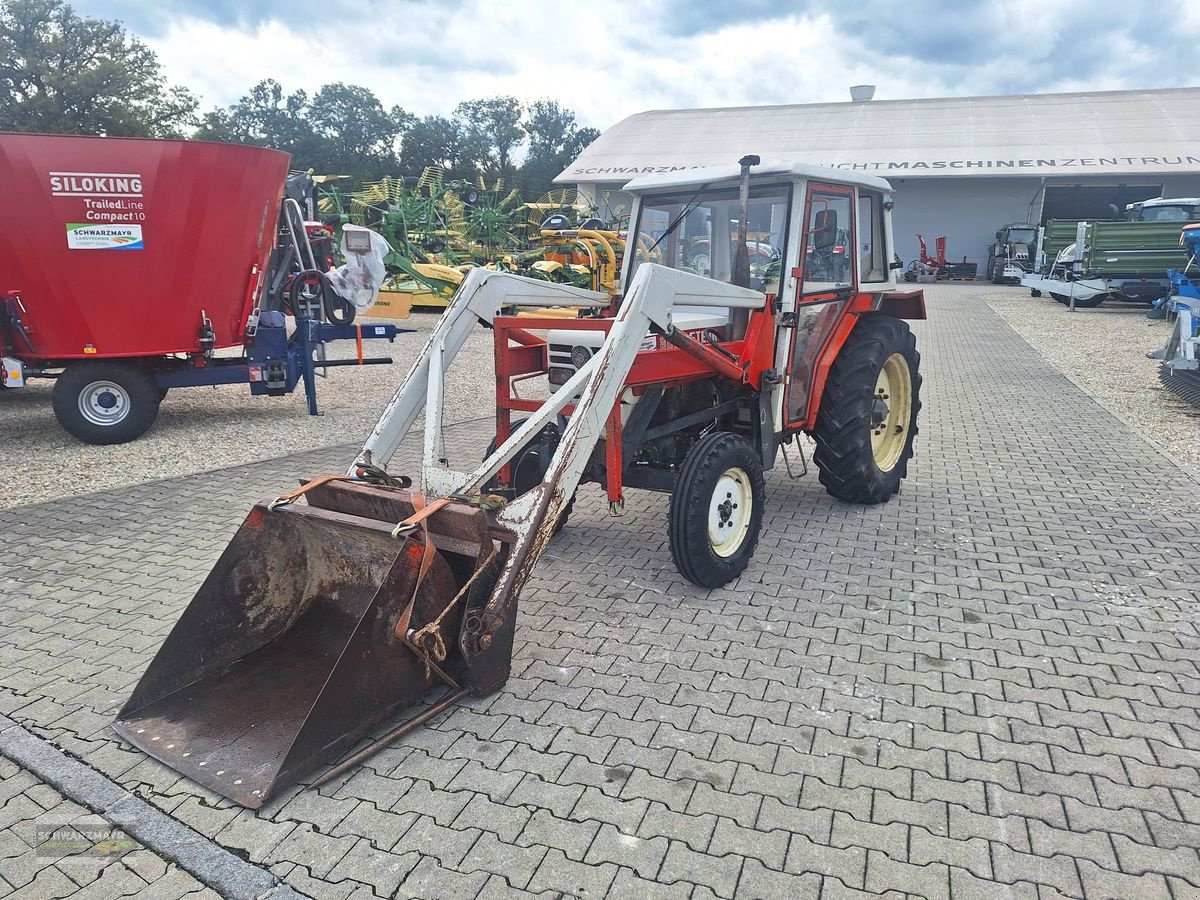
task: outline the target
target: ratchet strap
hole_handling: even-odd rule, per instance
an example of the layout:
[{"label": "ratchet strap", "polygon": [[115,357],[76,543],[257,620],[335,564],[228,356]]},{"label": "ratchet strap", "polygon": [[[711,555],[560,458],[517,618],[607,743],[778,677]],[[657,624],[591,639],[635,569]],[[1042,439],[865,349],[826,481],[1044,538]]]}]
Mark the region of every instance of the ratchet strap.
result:
[{"label": "ratchet strap", "polygon": [[375,486],[405,489],[411,486],[413,480],[406,476],[391,475],[380,467],[360,462],[356,468],[354,477],[333,474],[320,476],[309,481],[296,489],[277,498],[268,503],[268,509],[273,510],[279,507],[293,502],[312,489],[331,482],[343,481],[350,482],[361,481]]},{"label": "ratchet strap", "polygon": [[[411,595],[395,626],[394,635],[422,659],[425,667],[426,679],[435,674],[453,688],[460,686],[437,665],[446,658],[445,644],[440,632],[440,622],[454,601],[449,604],[435,620],[410,636],[410,627],[417,597],[424,579],[433,563],[436,551],[427,526],[427,519],[435,512],[451,502],[451,498],[442,498],[427,504],[423,493],[415,490],[410,497],[415,511],[392,530],[392,537],[404,537],[406,543],[414,538],[414,533],[420,528],[421,557]],[[417,638],[429,633],[433,634],[432,653],[428,652],[417,642]]]},{"label": "ratchet strap", "polygon": [[349,481],[353,479],[343,475],[324,475],[313,479],[296,489],[269,502],[267,508],[272,511],[281,506],[291,503],[309,491],[319,486],[337,481]]}]

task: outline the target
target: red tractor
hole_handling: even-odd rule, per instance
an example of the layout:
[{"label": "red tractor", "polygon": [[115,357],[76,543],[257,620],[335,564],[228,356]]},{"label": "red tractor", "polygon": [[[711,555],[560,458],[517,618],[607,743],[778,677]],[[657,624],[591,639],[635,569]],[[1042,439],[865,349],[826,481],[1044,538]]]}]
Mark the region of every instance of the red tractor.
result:
[{"label": "red tractor", "polygon": [[[253,807],[347,748],[440,684],[447,690],[435,704],[322,776],[328,778],[468,694],[497,691],[509,674],[519,593],[585,481],[600,485],[615,516],[625,508],[628,488],[669,493],[666,539],[679,573],[702,589],[727,585],[751,565],[768,499],[764,476],[802,433],[813,437],[820,480],[830,494],[851,503],[884,503],[898,491],[912,455],[920,400],[919,353],[906,320],[925,318],[923,294],[896,291],[891,224],[892,188],[880,178],[802,164],[763,165],[748,156],[737,165],[638,177],[625,188],[634,196],[631,231],[651,238],[626,257],[618,296],[481,269],[470,272],[366,443],[344,474],[317,477],[290,493],[254,507],[134,691],[114,726],[126,739],[188,776],[241,804]],[[495,332],[496,434],[481,463],[468,471],[448,466],[443,435],[443,390],[454,358],[481,324]],[[388,462],[422,414],[423,463],[407,474],[386,472]],[[510,306],[581,306],[578,320],[501,315]],[[751,269],[749,234],[779,250],[778,265]],[[551,385],[547,400],[523,399],[514,386],[538,378]],[[705,276],[689,269],[690,251],[704,240],[711,251]],[[837,260],[838,235],[854,252]]]}]

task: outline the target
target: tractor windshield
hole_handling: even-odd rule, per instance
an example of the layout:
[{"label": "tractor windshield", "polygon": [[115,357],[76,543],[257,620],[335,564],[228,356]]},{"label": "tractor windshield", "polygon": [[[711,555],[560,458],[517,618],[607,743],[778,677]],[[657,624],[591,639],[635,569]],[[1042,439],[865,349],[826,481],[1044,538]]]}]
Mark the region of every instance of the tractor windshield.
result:
[{"label": "tractor windshield", "polygon": [[[731,281],[736,250],[739,209],[738,189],[734,188],[704,189],[643,198],[637,227],[636,254],[630,277],[638,264],[648,259],[653,262],[726,282]],[[747,246],[753,289],[778,295],[785,243],[791,188],[785,185],[752,185],[750,194]]]},{"label": "tractor windshield", "polygon": [[1035,238],[1035,230],[1030,228],[1024,229],[1010,229],[1008,232],[1008,242],[1013,243],[1023,243],[1028,244],[1033,242]]}]

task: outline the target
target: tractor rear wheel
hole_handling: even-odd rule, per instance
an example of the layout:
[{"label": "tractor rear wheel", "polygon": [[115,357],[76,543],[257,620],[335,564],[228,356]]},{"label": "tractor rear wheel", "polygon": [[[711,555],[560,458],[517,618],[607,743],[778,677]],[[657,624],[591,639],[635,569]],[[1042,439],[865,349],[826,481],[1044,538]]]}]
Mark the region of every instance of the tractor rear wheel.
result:
[{"label": "tractor rear wheel", "polygon": [[742,436],[727,432],[717,432],[700,439],[686,455],[670,500],[668,532],[671,555],[680,573],[692,583],[704,588],[718,588],[736,579],[747,566],[756,548],[762,521],[765,492],[761,459],[752,444]]},{"label": "tractor rear wheel", "polygon": [[831,496],[849,503],[871,504],[885,502],[898,491],[912,454],[920,405],[920,358],[914,338],[906,322],[884,314],[861,317],[830,369],[812,436],[816,443],[814,460],[819,470],[819,479]]},{"label": "tractor rear wheel", "polygon": [[64,429],[83,442],[95,445],[106,445],[130,442],[144,434],[156,419],[162,397],[154,379],[141,367],[126,363],[102,361],[77,363],[69,366],[56,380],[52,394],[52,406],[56,417]]}]

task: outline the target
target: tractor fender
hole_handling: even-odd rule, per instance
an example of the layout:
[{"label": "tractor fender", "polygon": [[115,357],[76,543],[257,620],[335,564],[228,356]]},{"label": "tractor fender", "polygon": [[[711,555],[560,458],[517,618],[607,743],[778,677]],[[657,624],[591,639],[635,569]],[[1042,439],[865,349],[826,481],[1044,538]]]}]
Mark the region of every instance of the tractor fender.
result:
[{"label": "tractor fender", "polygon": [[803,430],[809,432],[815,426],[830,369],[860,318],[866,316],[883,314],[903,319],[926,319],[926,312],[923,292],[919,290],[907,292],[890,292],[881,294],[874,298],[870,312],[848,311],[839,321],[820,352],[814,371],[812,384],[804,421]]},{"label": "tractor fender", "polygon": [[914,291],[903,291],[882,293],[877,296],[872,306],[872,311],[903,319],[916,319],[923,320],[927,318],[924,296],[921,290]]}]

